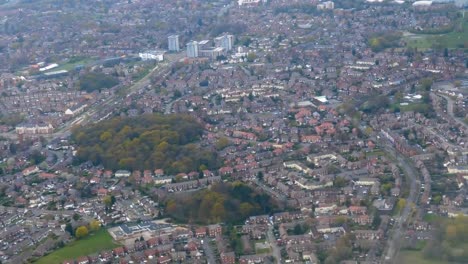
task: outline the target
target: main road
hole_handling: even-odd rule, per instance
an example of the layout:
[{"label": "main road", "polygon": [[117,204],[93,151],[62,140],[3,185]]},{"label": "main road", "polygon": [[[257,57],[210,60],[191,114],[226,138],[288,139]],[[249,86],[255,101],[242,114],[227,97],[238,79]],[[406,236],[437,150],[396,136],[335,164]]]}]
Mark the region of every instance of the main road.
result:
[{"label": "main road", "polygon": [[416,204],[420,187],[420,182],[418,178],[419,174],[418,170],[415,167],[411,160],[400,153],[388,142],[388,143],[382,138],[379,145],[390,155],[396,160],[398,164],[403,170],[406,177],[407,185],[409,182],[409,194],[406,200],[406,204],[400,215],[396,220],[395,224],[389,232],[390,237],[387,241],[383,256],[382,263],[397,263],[396,258],[399,252],[406,229],[406,225],[410,215],[413,204]]},{"label": "main road", "polygon": [[[121,101],[135,93],[142,91],[151,84],[151,79],[155,74],[162,75],[164,78],[170,71],[168,70],[184,56],[181,54],[170,54],[166,56],[165,55],[166,61],[159,63],[142,78],[129,87],[125,88],[122,92],[116,93],[108,97],[103,101],[97,102],[89,107],[81,114],[69,122],[68,122],[51,135],[52,138],[62,138],[70,135],[70,131],[74,124],[85,124],[89,122],[94,122],[102,120],[111,115],[114,107],[118,107]],[[99,116],[99,109],[110,108],[110,112],[106,113],[102,116]]]}]

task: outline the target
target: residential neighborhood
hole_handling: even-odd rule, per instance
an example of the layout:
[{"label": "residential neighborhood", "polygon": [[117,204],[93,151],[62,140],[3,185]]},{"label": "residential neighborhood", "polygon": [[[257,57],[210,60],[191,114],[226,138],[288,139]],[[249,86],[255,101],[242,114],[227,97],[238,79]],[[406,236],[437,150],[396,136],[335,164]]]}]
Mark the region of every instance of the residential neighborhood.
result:
[{"label": "residential neighborhood", "polygon": [[468,59],[468,31],[467,2],[437,1],[202,0],[184,1],[155,0],[81,1],[0,1],[0,190],[0,263],[245,263],[409,263],[416,257],[425,260],[434,259],[446,263],[464,263],[468,257],[465,250],[468,211]]}]

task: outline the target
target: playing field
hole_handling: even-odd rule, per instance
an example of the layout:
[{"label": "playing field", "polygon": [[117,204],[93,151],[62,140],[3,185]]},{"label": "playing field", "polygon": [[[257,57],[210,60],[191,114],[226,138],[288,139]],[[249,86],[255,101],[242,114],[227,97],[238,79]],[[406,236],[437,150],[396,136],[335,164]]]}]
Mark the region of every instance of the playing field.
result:
[{"label": "playing field", "polygon": [[424,258],[421,251],[417,251],[405,250],[400,252],[400,254],[397,259],[399,260],[395,263],[401,263],[422,264],[450,264],[450,262],[441,261],[435,260],[428,260]]},{"label": "playing field", "polygon": [[434,35],[430,34],[417,34],[405,33],[403,39],[407,42],[407,46],[410,47],[420,49],[427,49],[435,47],[444,48],[463,48],[468,49],[468,21],[466,17],[462,24],[462,28],[463,30],[459,32],[455,31],[445,34]]},{"label": "playing field", "polygon": [[36,263],[43,264],[50,264],[61,263],[66,260],[74,259],[78,257],[98,253],[103,250],[113,249],[120,245],[114,243],[109,233],[105,229],[98,232],[87,237],[87,238],[75,241],[62,248],[57,250],[46,256],[38,260]]}]

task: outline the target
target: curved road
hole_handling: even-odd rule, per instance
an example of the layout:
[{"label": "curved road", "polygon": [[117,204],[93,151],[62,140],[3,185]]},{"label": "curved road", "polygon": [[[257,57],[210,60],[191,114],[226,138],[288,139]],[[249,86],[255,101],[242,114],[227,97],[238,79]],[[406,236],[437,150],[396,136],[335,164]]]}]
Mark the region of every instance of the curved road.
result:
[{"label": "curved road", "polygon": [[455,116],[453,111],[454,107],[454,101],[449,97],[445,95],[439,93],[435,93],[439,96],[443,98],[447,101],[447,112],[453,120],[466,129],[468,129],[468,124],[467,124],[456,117]]}]

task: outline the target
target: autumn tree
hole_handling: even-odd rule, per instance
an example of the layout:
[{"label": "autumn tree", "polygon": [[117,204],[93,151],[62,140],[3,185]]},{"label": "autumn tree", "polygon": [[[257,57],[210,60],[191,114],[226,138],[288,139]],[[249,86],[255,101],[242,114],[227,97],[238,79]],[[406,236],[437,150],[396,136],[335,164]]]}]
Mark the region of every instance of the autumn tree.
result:
[{"label": "autumn tree", "polygon": [[94,220],[91,221],[89,225],[89,229],[94,232],[99,230],[100,229],[100,225],[101,225],[99,221],[94,219]]},{"label": "autumn tree", "polygon": [[400,214],[405,207],[406,205],[406,200],[404,198],[400,198],[397,203],[397,210]]},{"label": "autumn tree", "polygon": [[104,197],[103,200],[104,204],[108,207],[110,207],[112,204],[112,200],[110,195],[108,195]]},{"label": "autumn tree", "polygon": [[87,236],[89,231],[88,232],[88,228],[85,226],[81,226],[77,228],[75,232],[75,237],[79,239],[83,238]]}]

